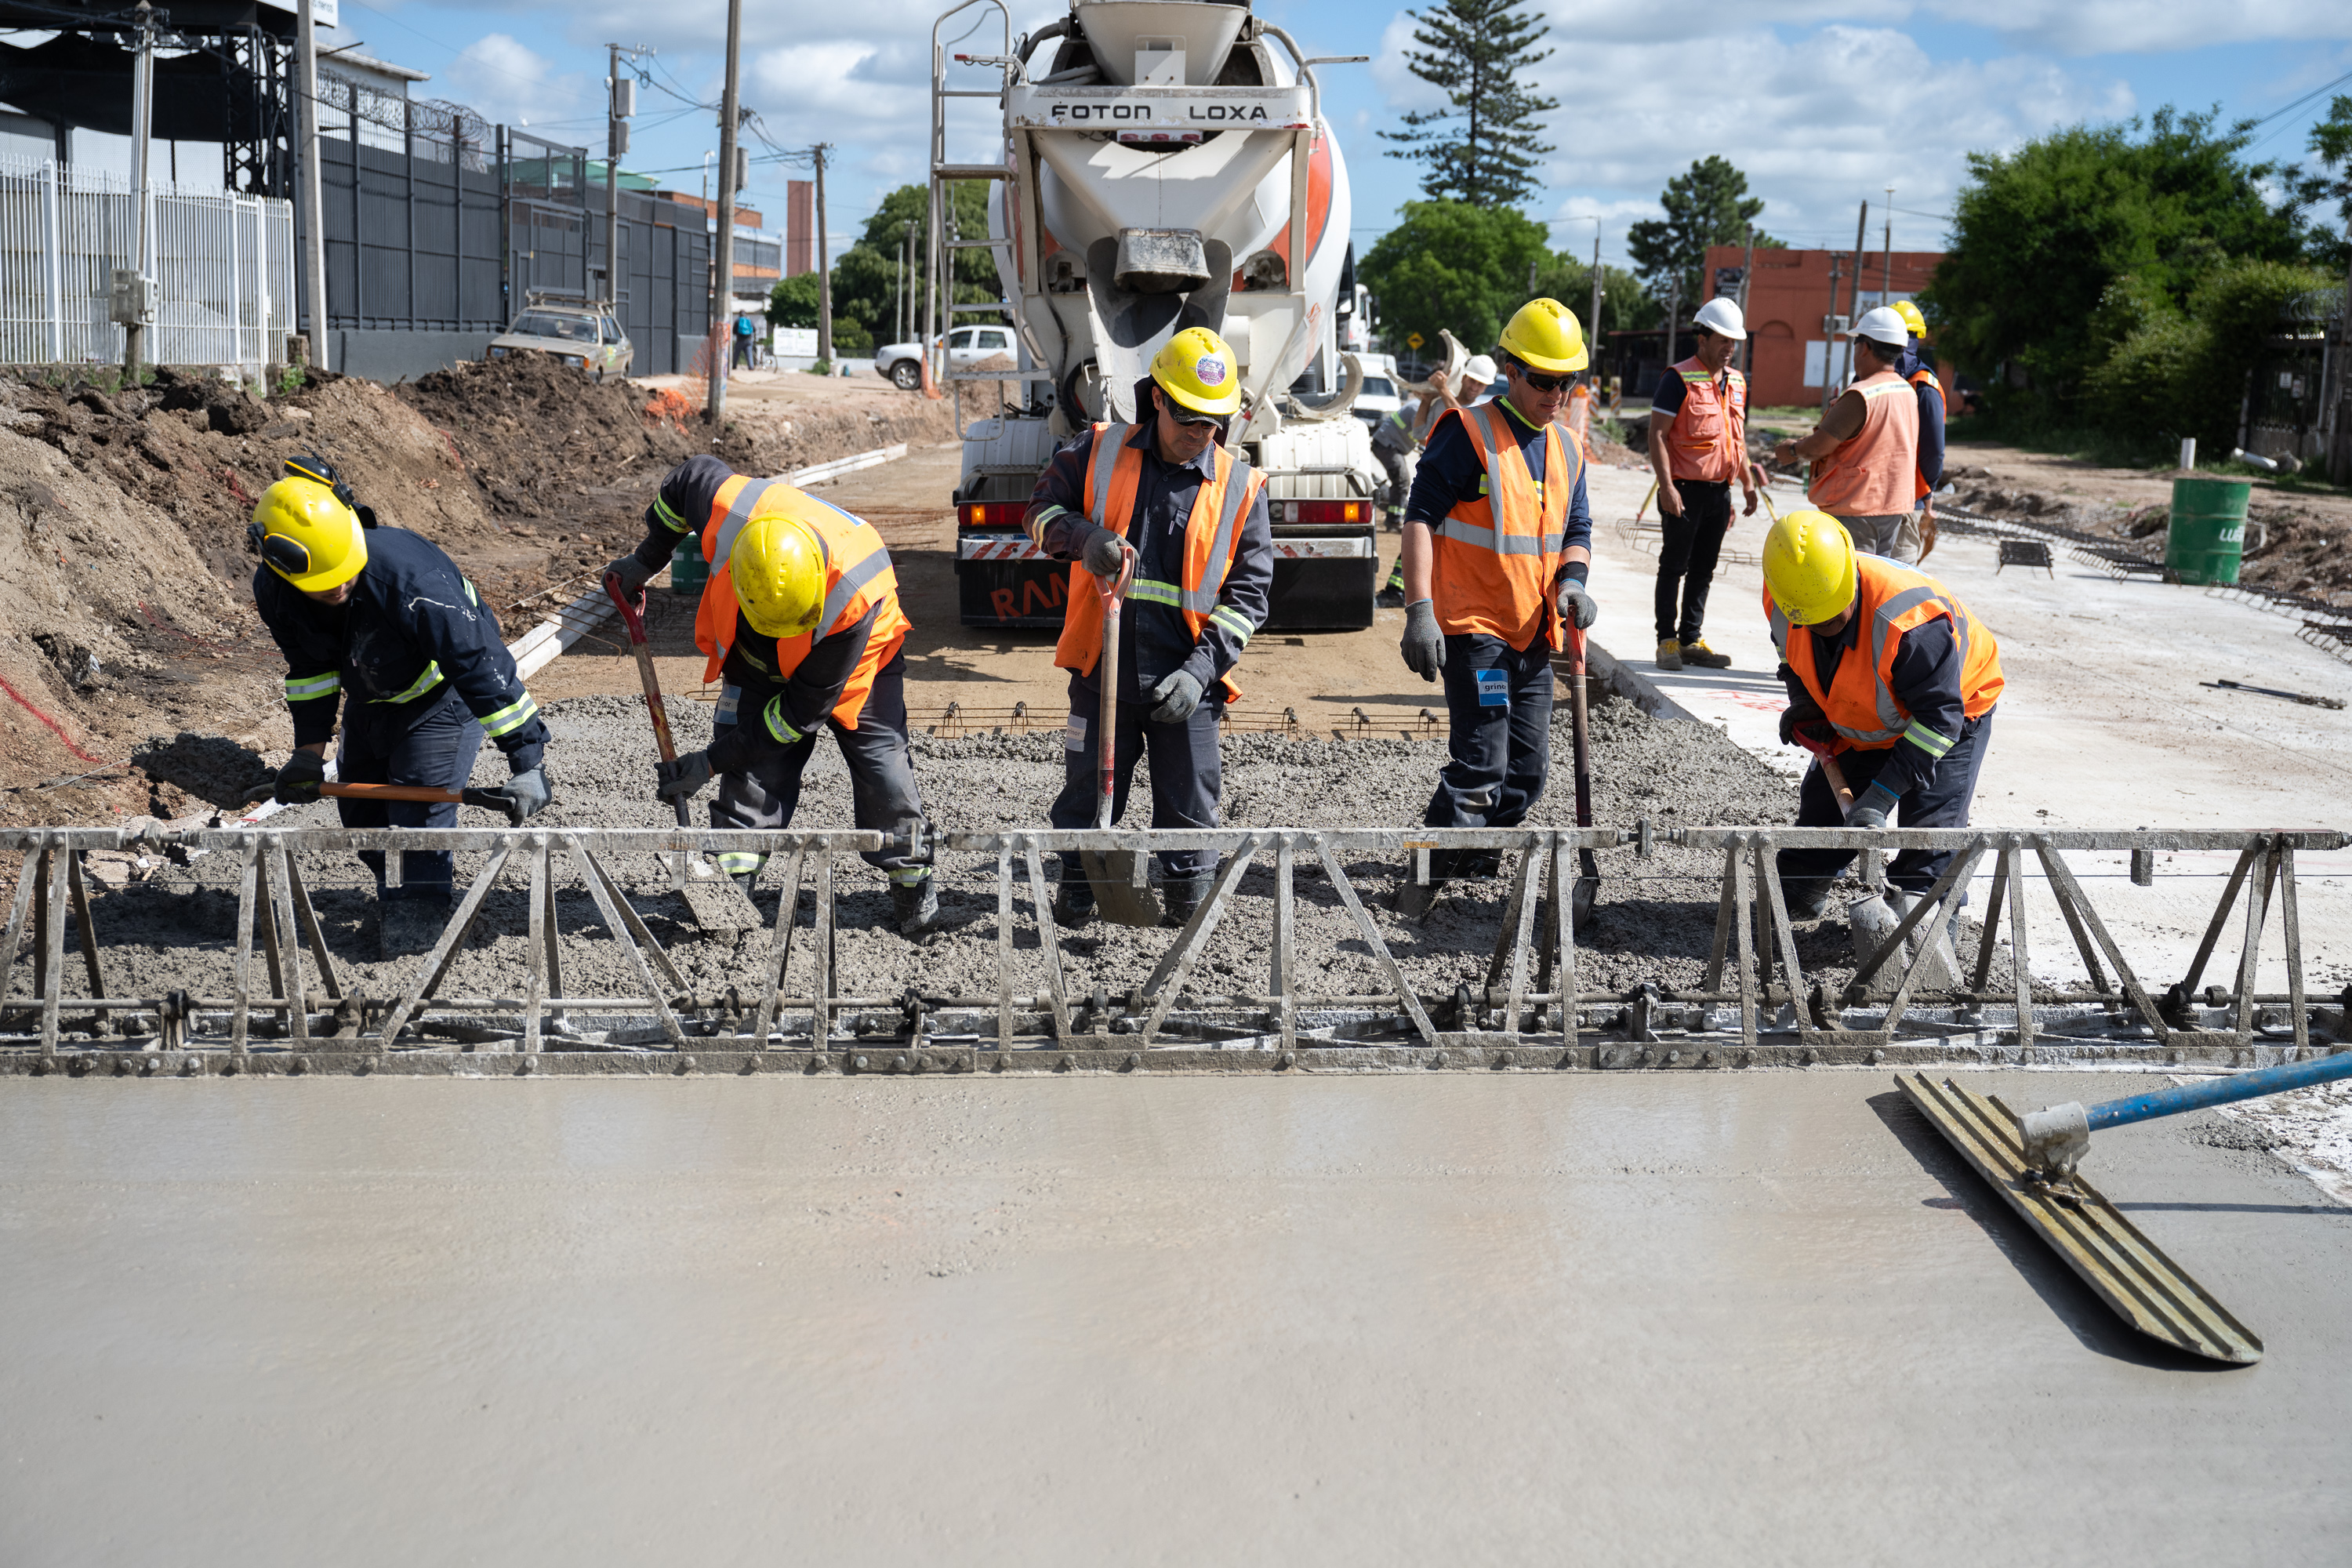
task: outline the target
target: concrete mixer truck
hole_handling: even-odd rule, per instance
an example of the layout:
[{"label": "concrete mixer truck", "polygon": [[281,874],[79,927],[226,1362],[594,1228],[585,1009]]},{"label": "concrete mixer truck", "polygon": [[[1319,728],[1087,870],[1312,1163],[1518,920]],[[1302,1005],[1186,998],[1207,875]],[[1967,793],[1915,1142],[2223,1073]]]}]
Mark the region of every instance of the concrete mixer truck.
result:
[{"label": "concrete mixer truck", "polygon": [[[1276,558],[1269,630],[1352,630],[1371,625],[1378,566],[1375,528],[1384,474],[1351,407],[1363,371],[1340,347],[1342,319],[1356,310],[1346,163],[1321,112],[1317,65],[1285,31],[1255,14],[1249,0],[1072,0],[1066,16],[1015,40],[1000,0],[969,0],[942,16],[933,30],[931,279],[945,279],[958,249],[989,248],[1003,289],[1001,303],[961,304],[935,287],[927,307],[931,383],[955,396],[963,445],[956,565],[963,624],[993,628],[1059,626],[1069,572],[1029,543],[1020,521],[1037,476],[1059,444],[1094,420],[1136,418],[1136,389],[1156,351],[1179,330],[1204,324],[1228,340],[1241,368],[1244,400],[1227,441],[1266,477]],[[1010,320],[1018,363],[955,369],[941,345],[952,331],[976,320]],[[985,157],[959,163],[949,156],[958,100],[995,98],[1001,114]],[[987,236],[957,234],[950,186],[967,178],[992,181]],[[1003,38],[1001,54],[950,53],[944,37],[973,38],[976,25]],[[977,383],[997,393],[987,409],[967,395]]]}]

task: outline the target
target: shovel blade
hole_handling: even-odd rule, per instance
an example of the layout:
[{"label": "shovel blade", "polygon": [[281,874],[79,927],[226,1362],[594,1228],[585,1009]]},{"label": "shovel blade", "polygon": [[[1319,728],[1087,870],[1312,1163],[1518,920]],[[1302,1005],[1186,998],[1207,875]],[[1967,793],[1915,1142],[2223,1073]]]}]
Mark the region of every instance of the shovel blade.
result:
[{"label": "shovel blade", "polygon": [[1594,852],[1590,849],[1580,850],[1580,874],[1571,891],[1571,931],[1581,931],[1591,924],[1600,887],[1600,879]]},{"label": "shovel blade", "polygon": [[689,868],[689,873],[679,891],[696,924],[707,933],[738,933],[761,927],[766,923],[756,907],[731,878],[718,874],[699,863]]},{"label": "shovel blade", "polygon": [[1157,897],[1148,886],[1139,853],[1126,850],[1105,852],[1088,850],[1082,853],[1083,867],[1103,917],[1113,923],[1138,928],[1158,927],[1162,912]]}]

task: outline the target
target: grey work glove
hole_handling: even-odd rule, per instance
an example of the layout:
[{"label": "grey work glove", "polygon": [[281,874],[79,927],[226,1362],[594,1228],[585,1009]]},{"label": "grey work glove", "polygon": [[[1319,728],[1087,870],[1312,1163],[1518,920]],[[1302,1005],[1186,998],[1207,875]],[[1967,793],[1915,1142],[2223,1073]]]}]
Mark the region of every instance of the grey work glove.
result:
[{"label": "grey work glove", "polygon": [[714,773],[708,751],[696,751],[679,756],[675,763],[656,763],[657,796],[665,800],[690,799],[709,783]]},{"label": "grey work glove", "polygon": [[326,778],[325,762],[321,756],[306,749],[297,748],[277,774],[270,798],[286,805],[304,804],[320,798],[320,786]]},{"label": "grey work glove", "polygon": [[1851,827],[1878,830],[1885,828],[1895,810],[1899,797],[1874,782],[1858,798],[1844,825]]},{"label": "grey work glove", "polygon": [[1401,644],[1403,659],[1409,668],[1421,675],[1426,682],[1435,682],[1444,663],[1444,644],[1434,616],[1433,600],[1425,598],[1409,603],[1406,607],[1407,624]]},{"label": "grey work glove", "polygon": [[1098,525],[1087,538],[1082,551],[1082,563],[1086,569],[1098,577],[1112,578],[1118,575],[1129,551],[1126,542],[1115,531]]},{"label": "grey work glove", "polygon": [[1158,704],[1150,712],[1150,719],[1155,722],[1167,724],[1181,723],[1190,719],[1200,705],[1203,693],[1202,682],[1188,671],[1180,669],[1165,677],[1155,688],[1152,694]]},{"label": "grey work glove", "polygon": [[1561,584],[1556,600],[1557,607],[1562,617],[1581,631],[1590,629],[1598,619],[1598,604],[1584,585],[1569,579]]},{"label": "grey work glove", "polygon": [[624,597],[635,600],[641,596],[646,584],[655,574],[655,569],[646,568],[635,553],[631,552],[611,562],[605,569],[605,576],[617,579]]},{"label": "grey work glove", "polygon": [[514,773],[506,785],[489,793],[503,797],[511,825],[519,826],[548,806],[551,802],[551,787],[543,764]]}]

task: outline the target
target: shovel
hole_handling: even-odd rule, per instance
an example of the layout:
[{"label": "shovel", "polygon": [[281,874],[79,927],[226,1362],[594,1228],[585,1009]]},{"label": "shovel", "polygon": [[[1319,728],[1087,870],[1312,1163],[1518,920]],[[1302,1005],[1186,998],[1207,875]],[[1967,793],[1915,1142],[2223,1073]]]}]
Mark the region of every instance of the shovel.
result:
[{"label": "shovel", "polygon": [[[1570,619],[1563,617],[1569,652],[1573,772],[1577,826],[1583,828],[1592,826],[1588,710],[1587,667],[1584,632]],[[1590,926],[1599,889],[1597,859],[1590,847],[1580,850],[1580,872],[1571,894],[1571,932]]]},{"label": "shovel", "polygon": [[[1134,557],[1129,553],[1112,581],[1096,580],[1103,604],[1102,646],[1097,671],[1100,700],[1096,725],[1097,773],[1097,829],[1108,829],[1112,826],[1120,626],[1124,594],[1133,574]],[[1113,923],[1138,928],[1158,927],[1162,914],[1158,900],[1150,889],[1140,856],[1132,850],[1101,851],[1082,850],[1081,864],[1103,915]]]},{"label": "shovel", "polygon": [[[1880,889],[1852,903],[1848,911],[1856,968],[1865,964],[1893,934],[1908,910],[1906,896],[1899,889]],[[1958,983],[1958,960],[1951,948],[1948,928],[1937,921],[1932,931],[1917,927],[1910,942],[1932,942],[1937,949],[1922,969],[1917,983],[1927,989],[1940,989]],[[1856,799],[1833,755],[1819,755],[1823,773],[1838,799],[1843,816],[1850,816]],[[1868,988],[1872,995],[1891,995],[1905,961],[1899,956],[1882,966]]]},{"label": "shovel", "polygon": [[[765,923],[756,907],[735,883],[699,856],[679,853],[673,876],[673,888],[681,894],[698,925],[709,931],[740,932]],[[675,766],[677,753],[646,636],[642,611],[621,588],[618,577],[607,573],[604,588],[622,616],[637,666],[660,756],[664,763]],[[674,801],[677,826],[690,828],[688,803],[682,797]]]},{"label": "shovel", "polygon": [[[318,793],[328,798],[460,804],[506,814],[512,825],[520,826],[523,819],[519,814],[514,803],[505,791],[473,788],[453,791],[429,786],[330,782],[320,784]],[[271,797],[275,786],[266,784],[247,793],[246,800],[250,805]]]}]

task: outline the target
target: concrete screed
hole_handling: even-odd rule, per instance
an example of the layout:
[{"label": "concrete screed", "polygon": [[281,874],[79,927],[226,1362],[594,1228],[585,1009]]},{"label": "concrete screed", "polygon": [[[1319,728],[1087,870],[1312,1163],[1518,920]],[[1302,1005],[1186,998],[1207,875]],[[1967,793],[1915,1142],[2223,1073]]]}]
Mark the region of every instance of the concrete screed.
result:
[{"label": "concrete screed", "polygon": [[[2338,1562],[2352,1508],[2343,1490],[2352,1219],[2282,1167],[2187,1121],[2101,1136],[2095,1179],[2268,1341],[2267,1360],[2235,1372],[2170,1360],[2131,1336],[2040,1247],[1874,1071],[1297,1079],[414,1081],[13,1082],[0,1100],[0,1310],[16,1328],[0,1359],[9,1449],[0,1480],[0,1559],[12,1563],[1230,1562],[1585,1560],[1631,1563]],[[2016,1103],[2098,1096],[2113,1075],[1971,1074]]]}]

